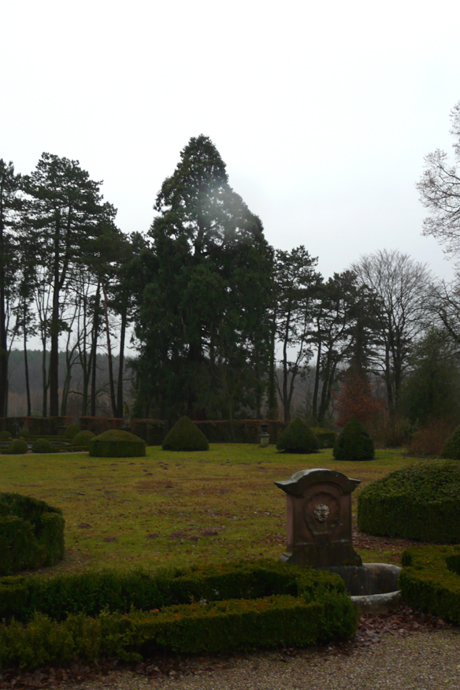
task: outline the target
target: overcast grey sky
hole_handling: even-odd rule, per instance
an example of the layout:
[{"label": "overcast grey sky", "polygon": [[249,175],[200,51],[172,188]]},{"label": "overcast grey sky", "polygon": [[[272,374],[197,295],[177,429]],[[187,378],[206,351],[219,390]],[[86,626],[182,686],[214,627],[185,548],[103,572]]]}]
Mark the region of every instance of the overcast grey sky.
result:
[{"label": "overcast grey sky", "polygon": [[17,0],[2,5],[0,157],[14,162],[17,173],[31,172],[43,151],[78,160],[94,180],[104,180],[103,194],[118,210],[117,223],[124,232],[147,232],[153,217],[152,206],[163,179],[172,173],[189,138],[203,133],[212,139],[227,165],[231,185],[262,220],[268,241],[277,248],[290,249],[302,243],[318,260],[324,276],[343,270],[362,254],[385,248],[398,249],[429,265],[435,275],[449,279],[453,271],[435,240],[420,235],[424,211],[414,187],[423,170],[423,157],[437,147],[451,152],[449,111],[460,98],[460,4],[444,0],[433,3],[408,0],[374,2],[358,0],[321,2],[289,0],[282,3],[241,0],[224,3],[207,0],[158,2],[85,0],[75,3],[52,0]]}]

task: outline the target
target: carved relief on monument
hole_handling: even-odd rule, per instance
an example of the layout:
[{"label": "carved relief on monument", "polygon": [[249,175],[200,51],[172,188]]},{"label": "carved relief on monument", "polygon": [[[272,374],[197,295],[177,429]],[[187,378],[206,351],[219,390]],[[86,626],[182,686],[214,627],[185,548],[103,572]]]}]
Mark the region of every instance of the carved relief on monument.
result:
[{"label": "carved relief on monument", "polygon": [[310,531],[314,534],[332,533],[337,525],[340,514],[340,508],[338,500],[330,493],[325,491],[312,494],[305,502],[303,509],[305,522]]}]

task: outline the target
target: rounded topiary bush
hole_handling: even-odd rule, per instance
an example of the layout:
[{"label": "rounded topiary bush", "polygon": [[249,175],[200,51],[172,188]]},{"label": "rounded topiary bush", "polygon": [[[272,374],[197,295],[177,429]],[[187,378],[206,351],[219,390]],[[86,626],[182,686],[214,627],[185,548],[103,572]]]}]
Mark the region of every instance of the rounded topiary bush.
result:
[{"label": "rounded topiary bush", "polygon": [[447,459],[460,460],[460,427],[459,425],[449,437],[443,447],[441,454],[441,458]]},{"label": "rounded topiary bush", "polygon": [[27,442],[23,439],[15,439],[11,441],[11,442],[8,448],[4,452],[11,454],[25,454],[28,450],[28,446]]},{"label": "rounded topiary bush", "polygon": [[8,431],[0,431],[0,442],[6,442],[11,440],[12,438],[11,433]]},{"label": "rounded topiary bush", "polygon": [[374,459],[375,455],[374,443],[360,422],[353,416],[346,424],[337,438],[333,450],[333,455],[336,460],[351,461],[357,461],[370,460]]},{"label": "rounded topiary bush", "polygon": [[77,433],[73,438],[71,444],[72,447],[76,447],[80,448],[89,449],[89,445],[90,441],[95,435],[94,433],[88,430],[84,430]]},{"label": "rounded topiary bush", "polygon": [[335,432],[321,427],[311,427],[312,432],[314,433],[318,440],[319,446],[321,448],[333,448],[335,444],[336,438]]},{"label": "rounded topiary bush", "polygon": [[300,418],[296,418],[283,430],[277,443],[277,449],[281,451],[292,453],[314,453],[318,451],[319,447],[318,439],[312,430]]},{"label": "rounded topiary bush", "polygon": [[184,451],[205,451],[209,450],[209,443],[206,437],[203,433],[187,416],[183,416],[169,431],[164,438],[162,446],[163,450]]},{"label": "rounded topiary bush", "polygon": [[38,439],[32,443],[32,451],[35,453],[50,453],[54,450],[50,442],[46,439]]},{"label": "rounded topiary bush", "polygon": [[76,424],[70,424],[65,430],[64,438],[69,441],[72,441],[75,436],[80,432],[80,427]]},{"label": "rounded topiary bush", "polygon": [[65,522],[60,509],[51,507],[43,501],[13,493],[2,493],[0,497],[0,575],[4,576],[23,570],[35,569],[40,567],[53,565],[64,557],[64,528]]},{"label": "rounded topiary bush", "polygon": [[89,443],[89,452],[90,456],[101,457],[142,457],[146,455],[146,445],[144,440],[127,431],[121,430],[108,430],[99,435],[92,438]]},{"label": "rounded topiary bush", "polygon": [[460,543],[460,463],[453,461],[427,461],[400,469],[377,481],[372,483],[362,490],[358,498],[358,529],[371,534],[441,543]]}]

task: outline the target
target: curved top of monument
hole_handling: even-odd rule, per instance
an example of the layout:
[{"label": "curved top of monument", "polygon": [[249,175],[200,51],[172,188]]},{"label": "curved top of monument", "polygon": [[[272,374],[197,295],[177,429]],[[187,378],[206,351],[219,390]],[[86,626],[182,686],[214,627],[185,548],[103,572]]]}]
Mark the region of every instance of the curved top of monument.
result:
[{"label": "curved top of monument", "polygon": [[322,468],[316,468],[308,470],[302,470],[295,473],[287,480],[279,481],[275,481],[274,484],[290,495],[299,497],[304,495],[305,491],[315,484],[322,484],[326,483],[336,485],[340,487],[344,493],[350,493],[360,484],[360,480],[352,479],[341,473],[333,470]]}]

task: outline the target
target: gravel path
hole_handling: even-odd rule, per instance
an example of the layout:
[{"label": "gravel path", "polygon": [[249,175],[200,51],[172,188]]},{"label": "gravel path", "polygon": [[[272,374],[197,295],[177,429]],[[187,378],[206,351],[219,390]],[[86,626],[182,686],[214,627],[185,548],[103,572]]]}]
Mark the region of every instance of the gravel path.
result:
[{"label": "gravel path", "polygon": [[66,668],[47,668],[32,672],[6,669],[0,673],[0,689],[75,690],[145,690],[157,688],[163,690],[439,690],[445,688],[460,689],[460,629],[432,616],[419,613],[402,603],[396,611],[361,618],[356,636],[347,643],[298,650],[288,649],[266,652],[195,657],[181,656],[158,656],[133,667],[118,667],[115,661],[103,660],[88,666],[83,663],[75,663]]},{"label": "gravel path", "polygon": [[100,690],[110,688],[114,690],[144,690],[158,688],[162,690],[313,690],[440,690],[444,688],[460,689],[460,632],[457,628],[432,632],[418,632],[402,638],[385,635],[377,648],[358,648],[347,655],[332,649],[319,652],[312,650],[302,650],[292,656],[277,652],[252,655],[224,660],[197,660],[184,676],[171,672],[172,676],[144,677],[132,672],[113,673],[102,679],[59,686],[71,690]]}]

